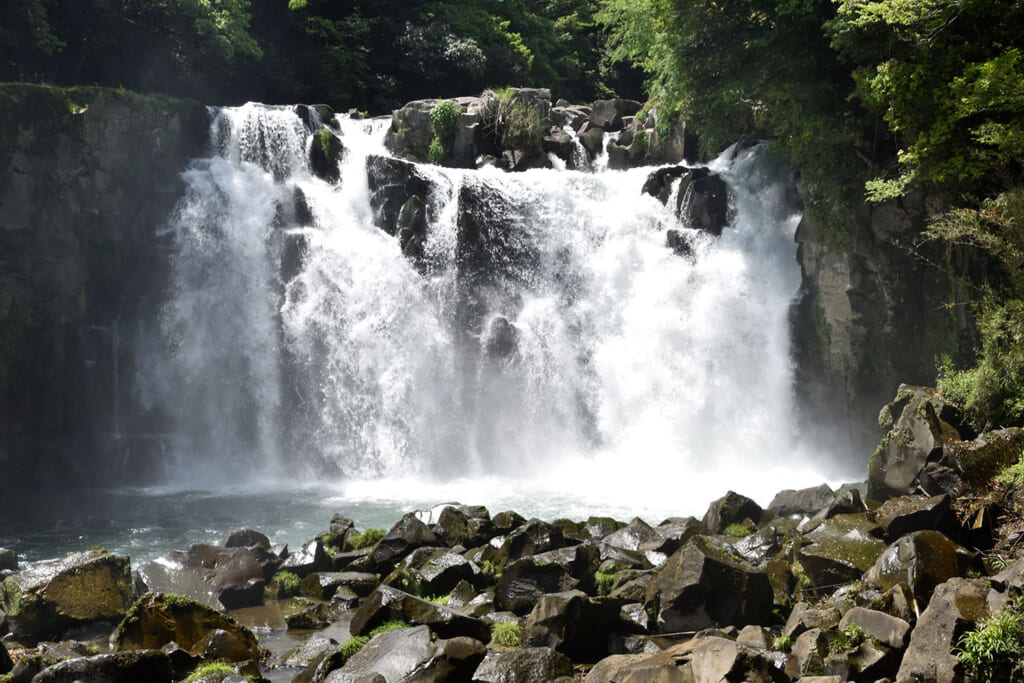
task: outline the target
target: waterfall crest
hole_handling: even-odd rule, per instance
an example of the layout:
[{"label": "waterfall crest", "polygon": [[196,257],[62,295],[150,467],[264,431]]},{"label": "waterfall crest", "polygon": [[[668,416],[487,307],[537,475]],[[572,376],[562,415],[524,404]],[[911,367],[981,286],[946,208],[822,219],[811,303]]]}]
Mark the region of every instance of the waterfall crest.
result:
[{"label": "waterfall crest", "polygon": [[[679,222],[673,201],[664,204],[641,190],[654,168],[593,172],[542,170],[512,173],[412,167],[425,196],[400,207],[409,222],[420,212],[425,233],[414,254],[406,237],[380,229],[381,182],[372,168],[386,158],[380,121],[341,120],[340,181],[334,185],[312,175],[307,159],[315,133],[291,109],[251,104],[214,113],[214,152],[185,173],[187,192],[166,228],[174,253],[174,285],[162,315],[163,341],[137,382],[147,404],[166,415],[172,436],[168,475],[186,487],[242,478],[334,487],[340,496],[425,501],[449,498],[564,516],[594,513],[693,514],[730,488],[756,497],[822,481],[799,442],[787,313],[801,283],[793,235],[800,217],[789,174],[766,157],[764,145],[733,147],[710,165],[730,188],[730,224],[718,238]],[[666,246],[670,229],[686,238],[687,256]]]}]

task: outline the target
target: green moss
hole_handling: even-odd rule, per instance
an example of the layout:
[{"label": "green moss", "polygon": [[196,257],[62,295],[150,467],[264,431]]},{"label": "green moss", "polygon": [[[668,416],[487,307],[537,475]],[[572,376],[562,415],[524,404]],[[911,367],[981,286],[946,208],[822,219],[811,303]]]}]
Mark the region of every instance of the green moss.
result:
[{"label": "green moss", "polygon": [[438,605],[445,606],[449,603],[451,597],[451,593],[443,595],[431,596],[425,597],[428,601]]},{"label": "green moss", "polygon": [[506,621],[492,625],[491,629],[492,637],[492,643],[510,647],[519,647],[521,640],[521,627],[519,621]]},{"label": "green moss", "polygon": [[337,665],[340,667],[363,648],[369,642],[369,638],[365,636],[353,637],[344,642],[339,649],[339,657],[340,661]]},{"label": "green moss", "polygon": [[386,534],[385,530],[377,528],[373,528],[360,533],[358,532],[349,536],[346,540],[347,549],[352,550],[357,550],[373,546],[380,542]]},{"label": "green moss", "polygon": [[634,147],[638,155],[642,156],[647,152],[649,144],[647,131],[642,128],[636,132],[634,138]]},{"label": "green moss", "polygon": [[278,596],[283,598],[293,596],[298,593],[301,580],[298,576],[291,572],[287,571],[279,571],[274,576],[272,580],[277,585],[278,591]]},{"label": "green moss", "polygon": [[370,631],[368,635],[371,639],[375,636],[391,630],[403,628],[408,628],[412,625],[404,621],[398,620],[389,620]]},{"label": "green moss", "polygon": [[793,639],[790,637],[785,635],[781,635],[774,638],[772,642],[772,649],[784,652],[788,652],[792,649],[793,643]]},{"label": "green moss", "polygon": [[163,596],[163,601],[166,606],[171,609],[184,609],[189,607],[194,604],[194,601],[184,596],[171,593],[165,593]]},{"label": "green moss", "polygon": [[731,523],[723,531],[724,534],[730,536],[740,538],[748,536],[753,532],[748,526],[742,523]]},{"label": "green moss", "polygon": [[599,596],[607,596],[611,591],[616,577],[616,573],[608,573],[599,571],[595,573],[595,583],[597,590]]},{"label": "green moss", "polygon": [[481,571],[484,576],[492,582],[495,582],[502,577],[501,567],[490,560],[485,560],[481,567]]},{"label": "green moss", "polygon": [[211,663],[202,664],[198,667],[185,679],[184,683],[188,683],[199,680],[207,676],[220,675],[230,675],[239,673],[237,669],[233,666],[224,662],[209,662]]}]

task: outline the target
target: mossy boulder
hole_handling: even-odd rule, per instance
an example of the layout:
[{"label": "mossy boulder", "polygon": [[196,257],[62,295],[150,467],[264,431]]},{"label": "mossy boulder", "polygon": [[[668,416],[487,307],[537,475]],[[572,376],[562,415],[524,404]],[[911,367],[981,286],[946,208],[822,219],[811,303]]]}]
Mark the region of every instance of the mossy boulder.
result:
[{"label": "mossy boulder", "polygon": [[940,532],[932,530],[923,530],[904,536],[886,548],[865,576],[865,582],[884,591],[901,583],[908,585],[918,605],[926,605],[936,587],[951,578],[965,575],[976,561],[974,554],[955,543]]},{"label": "mossy boulder", "polygon": [[340,178],[339,163],[343,156],[345,150],[341,140],[326,126],[322,126],[315,135],[309,153],[310,166],[314,174],[327,182],[336,183]]},{"label": "mossy boulder", "polygon": [[381,585],[366,598],[353,616],[350,626],[350,632],[355,636],[365,635],[389,621],[400,621],[411,624],[427,626],[440,637],[449,638],[460,636],[468,636],[484,642],[490,642],[490,628],[484,621],[461,614],[450,608],[433,603],[392,587]]},{"label": "mossy boulder", "polygon": [[804,537],[804,544],[796,553],[796,558],[815,587],[831,587],[858,579],[873,565],[885,548],[885,544],[876,537],[880,532],[877,526],[863,514],[841,514],[828,519]]},{"label": "mossy boulder", "polygon": [[149,683],[169,683],[174,679],[171,658],[165,653],[158,650],[136,650],[131,652],[109,653],[70,659],[58,663],[46,668],[32,678],[33,683],[69,683],[76,682],[135,683],[141,681]]},{"label": "mossy boulder", "polygon": [[172,642],[191,654],[207,659],[223,659],[234,661],[258,660],[265,654],[253,633],[235,620],[199,602],[171,594],[149,593],[141,598],[134,604],[118,627],[115,639],[115,651],[120,652],[131,650],[158,649]]},{"label": "mossy boulder", "polygon": [[129,559],[124,556],[112,555],[99,547],[90,550],[71,554],[59,561],[40,564],[6,578],[2,585],[2,602],[11,630],[17,635],[39,638],[57,637],[72,626],[97,621],[118,622],[130,606],[134,597]]},{"label": "mossy boulder", "polygon": [[722,534],[729,525],[741,523],[748,519],[756,525],[761,519],[763,510],[754,500],[729,490],[726,495],[712,502],[709,506],[704,518],[704,522],[710,534]]}]

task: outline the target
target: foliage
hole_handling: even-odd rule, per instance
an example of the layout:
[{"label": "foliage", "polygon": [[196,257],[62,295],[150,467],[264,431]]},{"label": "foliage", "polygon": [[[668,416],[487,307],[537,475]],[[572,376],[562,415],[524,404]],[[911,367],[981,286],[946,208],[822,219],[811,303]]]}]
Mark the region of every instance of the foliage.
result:
[{"label": "foliage", "polygon": [[337,665],[341,666],[364,647],[369,641],[369,637],[363,636],[358,636],[350,638],[343,643],[339,649],[340,656]]},{"label": "foliage", "polygon": [[964,665],[978,680],[1003,681],[1011,682],[1024,680],[1024,599],[1018,598],[1005,606],[993,616],[978,623],[976,628],[963,634],[953,652]]},{"label": "foliage", "polygon": [[792,649],[793,643],[793,639],[789,636],[781,635],[774,638],[772,642],[772,649],[784,652],[788,652]]},{"label": "foliage", "polygon": [[740,523],[734,523],[727,525],[723,532],[726,535],[739,538],[749,536],[753,531],[744,524]]},{"label": "foliage", "polygon": [[378,528],[372,528],[360,533],[356,533],[349,536],[346,540],[346,545],[349,550],[357,550],[373,546],[380,542],[386,534],[385,530]]},{"label": "foliage", "polygon": [[492,642],[501,645],[511,647],[518,647],[521,642],[521,624],[517,621],[506,621],[494,624],[491,628],[492,636]]},{"label": "foliage", "polygon": [[485,124],[499,140],[499,146],[504,149],[521,149],[536,152],[541,150],[543,137],[547,127],[535,108],[531,106],[522,94],[511,88],[486,91],[483,95],[483,107],[482,114]]},{"label": "foliage", "polygon": [[481,566],[481,573],[492,582],[495,582],[502,577],[501,567],[490,560],[484,560]]},{"label": "foliage", "polygon": [[371,639],[377,635],[391,630],[410,627],[409,623],[399,620],[389,620],[369,632],[368,637]]},{"label": "foliage", "polygon": [[429,163],[436,165],[441,165],[447,155],[448,150],[439,138],[435,136],[431,141],[427,151],[427,159]]},{"label": "foliage", "polygon": [[288,570],[283,570],[276,573],[273,577],[273,582],[277,584],[279,597],[291,597],[298,593],[301,580],[298,576]]},{"label": "foliage", "polygon": [[208,676],[223,674],[238,674],[237,669],[230,664],[223,662],[210,662],[199,665],[185,680],[185,683],[196,681]]},{"label": "foliage", "polygon": [[610,593],[616,577],[616,573],[608,573],[599,571],[595,573],[595,582],[598,593],[601,596],[605,596]]},{"label": "foliage", "polygon": [[865,635],[863,629],[858,624],[850,622],[844,629],[831,632],[828,637],[828,649],[831,654],[840,654],[856,647],[865,640]]},{"label": "foliage", "polygon": [[428,601],[442,606],[446,606],[450,600],[452,594],[449,594],[429,596],[424,599],[428,600]]},{"label": "foliage", "polygon": [[444,144],[449,144],[455,134],[461,109],[455,104],[447,100],[442,100],[435,105],[431,110],[429,114],[435,136],[439,137]]},{"label": "foliage", "polygon": [[[1019,460],[1000,471],[996,478],[997,482],[1004,487],[1009,488],[1024,488],[1024,453],[1022,453]],[[999,567],[1000,570],[1006,566]]]}]

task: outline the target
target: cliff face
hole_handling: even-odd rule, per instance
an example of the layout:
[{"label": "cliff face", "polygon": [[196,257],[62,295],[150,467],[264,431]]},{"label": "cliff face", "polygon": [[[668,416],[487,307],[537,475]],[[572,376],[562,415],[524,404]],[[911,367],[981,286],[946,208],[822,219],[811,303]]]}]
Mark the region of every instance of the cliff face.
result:
[{"label": "cliff face", "polygon": [[97,464],[91,455],[98,448],[110,450],[121,430],[129,385],[117,379],[132,368],[131,339],[152,316],[147,300],[165,287],[166,258],[161,257],[160,229],[181,191],[179,174],[206,143],[208,111],[197,103],[96,88],[61,89],[19,84],[0,85],[0,466],[5,484],[41,481],[56,471],[62,481],[88,480]]},{"label": "cliff face", "polygon": [[971,313],[962,281],[966,276],[976,280],[985,268],[979,256],[960,249],[941,248],[923,241],[921,232],[929,208],[920,196],[905,202],[859,207],[846,242],[840,246],[823,237],[806,215],[798,230],[799,259],[803,272],[803,296],[795,312],[798,377],[805,409],[811,423],[835,424],[848,434],[855,453],[867,458],[882,435],[877,423],[878,411],[902,383],[934,384],[937,356],[944,354],[970,361],[976,341]]}]

